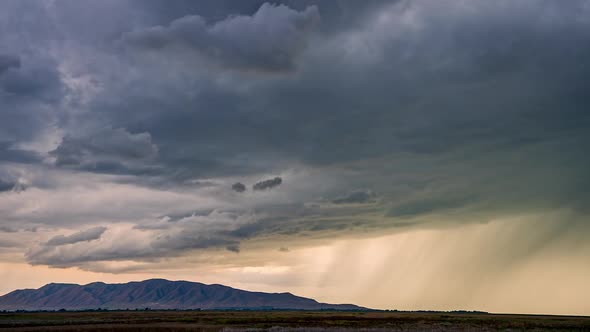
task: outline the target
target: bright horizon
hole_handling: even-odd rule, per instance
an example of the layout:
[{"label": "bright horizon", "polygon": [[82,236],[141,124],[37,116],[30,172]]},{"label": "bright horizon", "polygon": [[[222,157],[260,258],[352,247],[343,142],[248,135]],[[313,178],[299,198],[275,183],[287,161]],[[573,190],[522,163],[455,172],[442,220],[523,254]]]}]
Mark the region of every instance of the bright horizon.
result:
[{"label": "bright horizon", "polygon": [[502,313],[590,315],[590,157],[590,97],[590,0],[413,1],[407,0],[341,1],[176,1],[174,6],[163,0],[7,0],[0,2],[0,180],[0,293],[52,283],[126,282],[157,278],[225,285],[246,290],[291,293],[329,303],[350,303],[376,309],[421,310],[475,310]]}]

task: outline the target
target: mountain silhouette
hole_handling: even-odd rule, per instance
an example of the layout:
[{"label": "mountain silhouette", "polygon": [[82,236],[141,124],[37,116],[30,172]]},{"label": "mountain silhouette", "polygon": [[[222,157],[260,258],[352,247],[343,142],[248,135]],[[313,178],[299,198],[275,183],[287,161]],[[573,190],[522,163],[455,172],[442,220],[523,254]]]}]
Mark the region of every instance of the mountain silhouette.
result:
[{"label": "mountain silhouette", "polygon": [[274,293],[252,292],[233,288],[218,284],[209,285],[197,282],[179,281],[172,281],[161,279],[151,279],[146,281],[117,284],[108,284],[100,282],[91,283],[86,285],[51,283],[37,289],[16,290],[0,297],[0,310],[80,310],[101,308],[110,310],[121,309],[279,309],[307,310],[361,310],[365,308],[350,304],[334,304],[320,303],[313,299],[296,296],[290,293]]}]

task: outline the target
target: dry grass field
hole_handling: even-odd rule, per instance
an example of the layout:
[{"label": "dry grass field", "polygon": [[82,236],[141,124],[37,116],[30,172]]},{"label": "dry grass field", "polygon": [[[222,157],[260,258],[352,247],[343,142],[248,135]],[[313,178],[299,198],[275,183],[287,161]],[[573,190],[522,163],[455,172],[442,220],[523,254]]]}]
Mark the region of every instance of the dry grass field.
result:
[{"label": "dry grass field", "polygon": [[526,315],[433,313],[385,312],[316,312],[294,311],[120,311],[116,312],[51,312],[29,313],[0,313],[0,331],[143,331],[221,331],[232,332],[247,331],[298,332],[311,331],[315,332],[332,331],[463,331],[590,331],[590,317]]}]

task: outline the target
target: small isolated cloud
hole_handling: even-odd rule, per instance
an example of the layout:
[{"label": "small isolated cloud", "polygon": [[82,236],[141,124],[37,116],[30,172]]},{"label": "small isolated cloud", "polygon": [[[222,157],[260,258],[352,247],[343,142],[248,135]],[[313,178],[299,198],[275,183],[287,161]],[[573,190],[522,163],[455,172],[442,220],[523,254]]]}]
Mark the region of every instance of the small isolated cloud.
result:
[{"label": "small isolated cloud", "polygon": [[243,184],[239,182],[232,184],[232,190],[233,190],[240,193],[246,191],[246,186]]},{"label": "small isolated cloud", "polygon": [[280,252],[289,252],[289,248],[285,247],[281,247],[277,250]]},{"label": "small isolated cloud", "polygon": [[227,247],[226,245],[226,250],[233,252],[238,253],[240,252],[240,248],[239,245],[228,245]]},{"label": "small isolated cloud", "polygon": [[278,177],[274,177],[276,178],[261,181],[253,185],[253,190],[258,191],[264,190],[271,189],[278,186],[282,184],[282,178]]},{"label": "small isolated cloud", "polygon": [[362,204],[371,203],[375,202],[376,194],[369,190],[365,191],[356,191],[349,194],[343,197],[333,200],[333,204]]},{"label": "small isolated cloud", "polygon": [[317,6],[311,6],[302,11],[296,11],[284,5],[273,5],[265,2],[252,16],[242,15],[232,16],[213,24],[208,24],[203,17],[196,15],[190,15],[174,20],[167,26],[157,26],[139,30],[128,33],[123,36],[123,43],[137,49],[154,50],[161,50],[173,47],[177,50],[188,50],[196,53],[203,57],[216,62],[223,66],[239,69],[262,71],[280,71],[291,70],[295,65],[295,60],[305,47],[311,31],[319,20],[319,12]]},{"label": "small isolated cloud", "polygon": [[68,244],[72,244],[80,242],[86,242],[94,240],[100,239],[102,235],[108,228],[100,226],[78,232],[68,236],[60,235],[54,237],[45,243],[46,246],[59,246]]}]

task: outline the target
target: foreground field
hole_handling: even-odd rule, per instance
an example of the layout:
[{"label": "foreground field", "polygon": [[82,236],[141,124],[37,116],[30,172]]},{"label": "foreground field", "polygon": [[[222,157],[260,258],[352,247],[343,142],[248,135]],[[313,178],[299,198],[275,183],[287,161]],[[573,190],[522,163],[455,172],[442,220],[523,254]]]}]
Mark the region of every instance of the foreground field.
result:
[{"label": "foreground field", "polygon": [[590,317],[526,315],[466,314],[434,313],[366,312],[319,312],[253,311],[123,311],[119,312],[64,312],[42,313],[0,313],[0,331],[165,331],[270,331],[274,332],[289,331],[297,332],[312,331],[316,332],[360,330],[369,332],[378,331],[538,331],[590,331]]}]

